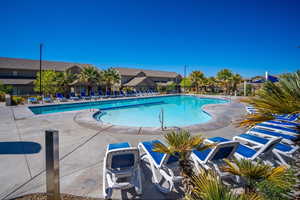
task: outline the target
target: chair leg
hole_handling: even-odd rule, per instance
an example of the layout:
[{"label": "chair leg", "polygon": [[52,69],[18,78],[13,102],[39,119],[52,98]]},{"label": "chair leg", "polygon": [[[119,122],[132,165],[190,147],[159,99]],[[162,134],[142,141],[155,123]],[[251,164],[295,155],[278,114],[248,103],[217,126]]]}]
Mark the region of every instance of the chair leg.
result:
[{"label": "chair leg", "polygon": [[137,194],[137,195],[141,195],[142,193],[142,185],[141,174],[141,170],[139,165],[137,168],[137,185],[135,186],[135,190]]}]

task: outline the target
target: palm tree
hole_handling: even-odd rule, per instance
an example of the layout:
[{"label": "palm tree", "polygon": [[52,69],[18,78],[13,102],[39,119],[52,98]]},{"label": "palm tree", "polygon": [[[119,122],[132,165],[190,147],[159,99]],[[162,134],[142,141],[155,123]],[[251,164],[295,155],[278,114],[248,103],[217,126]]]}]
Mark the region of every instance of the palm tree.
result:
[{"label": "palm tree", "polygon": [[214,146],[214,144],[205,144],[203,143],[204,139],[200,136],[191,136],[190,132],[189,132],[185,130],[182,130],[177,132],[173,131],[167,133],[164,137],[166,141],[167,146],[161,143],[156,143],[155,146],[154,151],[164,153],[178,157],[182,176],[183,176],[183,183],[186,193],[190,193],[192,189],[191,178],[194,175],[193,166],[189,158],[191,151],[195,149],[199,151],[202,151],[206,149]]},{"label": "palm tree", "polygon": [[101,75],[99,71],[96,67],[89,65],[91,66],[88,66],[84,67],[79,75],[79,81],[85,85],[87,86],[88,91],[88,95],[90,95],[92,87],[96,86],[100,81],[101,79]]},{"label": "palm tree", "polygon": [[274,119],[274,114],[289,114],[300,113],[300,70],[295,73],[291,73],[287,74],[281,76],[278,83],[273,83],[269,81],[263,84],[262,88],[257,91],[256,97],[248,98],[241,101],[248,104],[249,104],[255,107],[259,112],[255,114],[248,114],[245,119],[239,124],[242,126],[252,126],[263,121]]},{"label": "palm tree", "polygon": [[231,191],[230,188],[224,185],[221,180],[213,171],[209,170],[202,170],[200,173],[192,178],[192,182],[194,186],[191,196],[190,194],[187,199],[192,200],[197,200],[201,199],[206,200],[261,200],[264,198],[257,193],[253,193],[247,194],[243,193],[241,194],[237,194]]},{"label": "palm tree", "polygon": [[104,82],[106,87],[106,91],[111,90],[111,87],[115,84],[116,84],[120,83],[121,77],[118,71],[112,68],[108,68],[108,69],[103,71],[102,73],[103,81]]},{"label": "palm tree", "polygon": [[194,71],[190,74],[190,78],[192,82],[192,83],[196,88],[197,94],[199,91],[199,87],[203,85],[205,78],[204,73],[200,71]]},{"label": "palm tree", "polygon": [[62,90],[65,96],[66,96],[69,90],[71,84],[76,80],[77,76],[74,74],[68,71],[63,71],[65,72],[58,72],[56,78],[57,83],[58,87]]},{"label": "palm tree", "polygon": [[238,74],[233,74],[231,78],[231,88],[232,92],[238,91],[237,90],[238,83],[239,85],[242,81],[242,77]]},{"label": "palm tree", "polygon": [[215,92],[215,89],[218,83],[215,77],[211,77],[207,78],[206,82],[206,86],[210,89],[211,92]]},{"label": "palm tree", "polygon": [[229,94],[230,90],[231,82],[233,75],[233,73],[228,69],[224,69],[220,70],[217,74],[217,78],[221,85],[221,86],[225,88],[225,93],[228,94]]},{"label": "palm tree", "polygon": [[233,159],[233,162],[226,159],[224,160],[228,164],[222,168],[223,171],[228,172],[234,175],[241,177],[244,182],[244,189],[246,193],[260,192],[264,194],[264,190],[260,189],[258,191],[258,187],[261,186],[260,183],[266,184],[270,187],[276,188],[283,192],[277,195],[285,195],[282,193],[289,193],[293,188],[294,183],[295,185],[295,179],[293,174],[288,171],[286,166],[273,167],[269,165],[258,162],[259,163],[255,163],[249,160],[242,159],[242,160]]}]

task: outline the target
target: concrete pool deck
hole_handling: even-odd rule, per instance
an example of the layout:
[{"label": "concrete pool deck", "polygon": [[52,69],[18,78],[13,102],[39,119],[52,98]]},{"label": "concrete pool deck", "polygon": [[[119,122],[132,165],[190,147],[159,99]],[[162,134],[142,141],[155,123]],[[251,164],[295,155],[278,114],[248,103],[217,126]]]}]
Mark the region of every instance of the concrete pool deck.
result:
[{"label": "concrete pool deck", "polygon": [[[155,139],[162,139],[161,131],[153,131],[141,128],[129,128],[123,129],[113,126],[89,126],[79,121],[93,113],[88,110],[42,115],[30,115],[24,111],[24,106],[8,107],[0,105],[0,144],[6,142],[32,142],[41,145],[41,150],[37,153],[28,154],[0,153],[0,199],[8,199],[27,194],[37,192],[45,192],[45,168],[44,133],[46,129],[54,129],[59,130],[60,140],[60,168],[61,192],[82,196],[95,197],[102,198],[102,166],[106,145],[110,143],[123,142],[128,142],[134,146],[137,146],[138,142]],[[243,105],[233,99],[232,103],[216,105],[209,105],[204,109],[211,114],[215,114],[218,117],[214,123],[215,124],[205,125],[201,129],[190,127],[189,129],[194,133],[201,132],[204,137],[222,136],[229,139],[245,130],[236,127],[233,123],[246,113]],[[151,173],[144,163],[142,167],[143,177],[143,192],[142,199],[167,199],[181,197],[176,191],[167,195],[160,194],[151,182]],[[126,198],[125,194],[117,192],[112,196],[117,199]]]}]

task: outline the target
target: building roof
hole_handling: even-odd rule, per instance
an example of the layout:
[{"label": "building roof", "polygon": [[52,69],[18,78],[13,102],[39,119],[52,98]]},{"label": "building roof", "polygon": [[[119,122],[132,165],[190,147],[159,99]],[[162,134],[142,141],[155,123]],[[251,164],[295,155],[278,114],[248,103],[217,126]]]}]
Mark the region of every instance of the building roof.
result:
[{"label": "building roof", "polygon": [[179,77],[179,74],[175,72],[160,71],[154,70],[148,70],[132,68],[125,68],[119,67],[117,68],[113,68],[118,71],[119,71],[120,74],[124,76],[136,76],[138,73],[143,72],[149,77],[159,77],[176,78],[178,75]]},{"label": "building roof", "polygon": [[33,84],[34,79],[0,79],[0,82],[4,84],[5,85],[22,85]]},{"label": "building roof", "polygon": [[[39,70],[40,61],[38,60],[26,59],[14,58],[0,57],[0,69],[14,69],[33,70]],[[58,71],[63,71],[73,66],[83,67],[89,64],[72,63],[68,62],[45,61],[43,59],[42,64],[42,69],[52,69]]]},{"label": "building roof", "polygon": [[152,80],[147,77],[136,77],[134,78],[127,83],[123,85],[125,86],[134,87],[139,85],[140,84],[144,82],[148,82],[148,84],[155,85],[155,84]]}]

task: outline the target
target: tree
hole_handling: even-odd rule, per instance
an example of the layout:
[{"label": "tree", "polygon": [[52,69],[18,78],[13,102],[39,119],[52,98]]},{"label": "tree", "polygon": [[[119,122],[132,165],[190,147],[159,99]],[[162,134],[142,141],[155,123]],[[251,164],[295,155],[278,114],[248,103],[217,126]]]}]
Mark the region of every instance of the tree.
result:
[{"label": "tree", "polygon": [[104,82],[106,87],[106,91],[111,91],[112,86],[115,84],[119,84],[121,79],[121,77],[118,71],[112,68],[109,68],[107,69],[102,72],[103,82]]},{"label": "tree", "polygon": [[101,76],[99,71],[96,67],[89,65],[91,66],[86,66],[84,67],[79,75],[79,81],[85,85],[87,87],[88,95],[92,94],[91,93],[92,88],[97,85],[100,81],[101,80]]},{"label": "tree", "polygon": [[217,78],[220,83],[220,84],[224,89],[225,87],[225,93],[228,94],[229,94],[230,90],[231,82],[233,75],[233,73],[228,69],[224,69],[220,70],[217,74]]},{"label": "tree", "polygon": [[3,93],[7,94],[12,92],[12,86],[8,85],[4,85],[0,80],[0,92]]},{"label": "tree", "polygon": [[242,78],[239,74],[233,74],[231,78],[231,91],[233,92],[237,91],[237,87],[239,83],[240,84],[241,83],[243,79]]},{"label": "tree", "polygon": [[189,132],[185,130],[182,130],[178,132],[173,131],[166,134],[164,137],[166,141],[167,146],[161,143],[156,143],[155,146],[154,151],[169,154],[178,157],[181,170],[181,173],[183,177],[183,185],[184,183],[185,192],[190,193],[191,193],[192,188],[191,177],[194,175],[193,166],[189,158],[191,151],[195,149],[199,151],[202,151],[206,149],[214,146],[214,144],[205,144],[203,143],[204,139],[200,136],[192,136]]},{"label": "tree", "polygon": [[190,74],[190,78],[192,82],[192,83],[195,87],[197,92],[199,92],[199,87],[200,89],[201,85],[202,87],[205,79],[203,72],[199,71],[194,71]]},{"label": "tree", "polygon": [[71,84],[76,80],[77,76],[74,74],[68,71],[63,71],[65,72],[58,72],[56,78],[57,84],[61,91],[62,92],[63,92],[65,96],[68,94],[70,87]]},{"label": "tree", "polygon": [[180,83],[180,87],[184,89],[188,88],[189,90],[191,88],[192,84],[192,82],[190,78],[188,77],[184,78],[183,78]]},{"label": "tree", "polygon": [[215,77],[210,77],[206,79],[206,87],[210,89],[211,92],[215,92],[216,86],[217,88],[218,83]]},{"label": "tree", "polygon": [[42,70],[41,75],[42,73],[42,78],[41,80],[40,78],[40,73],[38,72],[35,80],[34,81],[34,91],[36,92],[40,92],[40,79],[41,81],[42,89],[43,94],[46,95],[53,95],[57,92],[59,88],[57,86],[57,80],[56,82],[57,73],[53,70]]},{"label": "tree", "polygon": [[167,92],[171,92],[175,91],[176,87],[176,83],[172,81],[168,82],[166,86],[166,90]]},{"label": "tree", "polygon": [[245,99],[240,101],[251,105],[257,109],[257,113],[253,114],[248,114],[243,121],[240,122],[240,126],[253,126],[257,123],[273,119],[275,118],[274,114],[280,115],[281,114],[291,114],[300,113],[300,69],[298,72],[286,74],[281,77],[278,83],[274,83],[269,81],[265,82],[260,90],[258,90],[255,97]]}]

